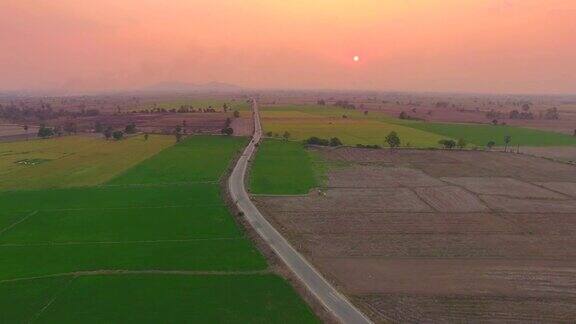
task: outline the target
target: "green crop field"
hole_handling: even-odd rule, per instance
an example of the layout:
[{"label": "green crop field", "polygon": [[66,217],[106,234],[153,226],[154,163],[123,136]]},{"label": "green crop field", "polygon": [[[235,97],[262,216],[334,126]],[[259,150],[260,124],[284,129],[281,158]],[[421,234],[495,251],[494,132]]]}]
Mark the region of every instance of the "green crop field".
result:
[{"label": "green crop field", "polygon": [[[0,323],[21,323],[34,321],[44,323],[239,323],[309,323],[315,321],[310,316],[310,312],[283,279],[269,274],[223,275],[172,275],[151,274],[143,275],[61,277],[34,279],[0,284]],[[38,310],[51,301],[50,307],[42,311]]]},{"label": "green crop field", "polygon": [[504,146],[504,138],[511,135],[511,141],[510,145],[533,146],[557,146],[576,145],[576,137],[564,134],[525,128],[509,126],[497,125],[451,124],[443,123],[411,122],[404,122],[403,125],[455,139],[463,138],[468,143],[479,146],[485,146],[488,142],[493,141],[499,146]]},{"label": "green crop field", "polygon": [[158,183],[193,182],[204,181],[218,181],[220,176],[229,164],[231,155],[241,151],[247,140],[241,137],[205,136],[198,136],[191,140],[185,141],[179,145],[169,148],[162,153],[142,163],[113,180],[108,184],[135,184]]},{"label": "green crop field", "polygon": [[287,283],[269,271],[266,261],[238,227],[220,197],[219,180],[233,158],[247,141],[240,138],[199,136],[189,138],[149,158],[102,185],[66,188],[0,191],[0,310],[0,322],[18,323],[23,322],[73,323],[82,322],[252,322],[317,321],[312,313]]},{"label": "green crop field", "polygon": [[[341,109],[316,106],[283,106],[279,107],[264,107],[261,111],[263,121],[264,133],[270,133],[277,138],[287,131],[292,139],[303,140],[313,136],[324,138],[338,137],[346,145],[366,144],[386,146],[385,136],[392,131],[397,132],[401,140],[401,146],[420,147],[435,147],[442,136],[421,130],[392,123],[385,121],[383,116],[379,118],[364,115],[360,112]],[[348,118],[342,118],[343,114]]]},{"label": "green crop field", "polygon": [[[20,243],[31,242],[50,242],[55,243],[78,242],[117,241],[131,242],[147,240],[200,240],[210,238],[220,233],[226,233],[230,236],[225,239],[235,239],[241,236],[235,224],[231,221],[226,209],[222,206],[196,205],[193,211],[188,206],[170,207],[162,207],[162,217],[158,217],[159,208],[132,208],[64,210],[48,210],[40,212],[34,212],[14,229],[5,233],[0,238],[0,244],[4,242]],[[14,222],[16,218],[8,219],[5,223]],[[106,231],[110,227],[116,231]]]},{"label": "green crop field", "polygon": [[[41,139],[4,143],[0,143],[0,190],[15,189],[49,188],[96,185],[107,181],[123,171],[152,156],[167,147],[174,144],[174,139],[170,136],[156,136],[152,135],[145,141],[142,135],[119,141],[107,141],[101,138],[82,136],[71,136],[49,139]],[[41,163],[33,164],[18,163],[27,160],[41,160]]]},{"label": "green crop field", "polygon": [[306,151],[302,143],[268,139],[261,143],[252,167],[250,179],[250,183],[251,193],[258,194],[306,194],[313,188],[322,185],[324,172],[322,164],[313,152]]}]

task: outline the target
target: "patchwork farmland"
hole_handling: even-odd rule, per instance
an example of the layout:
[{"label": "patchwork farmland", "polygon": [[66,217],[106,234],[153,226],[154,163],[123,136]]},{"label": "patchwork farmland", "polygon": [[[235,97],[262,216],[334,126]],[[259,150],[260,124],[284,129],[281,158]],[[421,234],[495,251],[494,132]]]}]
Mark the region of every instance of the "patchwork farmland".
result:
[{"label": "patchwork farmland", "polygon": [[336,286],[376,322],[482,322],[501,321],[556,322],[569,321],[576,316],[575,282],[573,274],[576,268],[576,240],[576,174],[574,166],[522,155],[479,151],[382,150],[348,148],[314,148],[325,162],[327,182],[301,196],[254,196],[257,204],[268,220]]},{"label": "patchwork farmland", "polygon": [[[315,316],[287,282],[270,270],[265,259],[236,224],[220,196],[219,182],[234,155],[245,145],[247,139],[215,136],[196,136],[170,147],[162,138],[151,137],[146,144],[141,144],[139,138],[122,141],[127,151],[147,144],[156,147],[157,154],[149,153],[144,161],[110,171],[104,176],[86,177],[85,182],[68,183],[66,178],[35,182],[0,191],[0,307],[0,322],[46,322],[50,323],[83,322],[239,322],[317,322]],[[23,153],[27,159],[53,157],[40,165],[53,170],[67,166],[66,159],[91,160],[82,154],[64,154],[74,150],[74,144],[67,145],[63,139],[51,149],[50,140],[43,141],[45,149]],[[118,156],[110,153],[102,165],[116,161]],[[20,170],[0,175],[3,180]],[[31,166],[17,165],[22,169]],[[2,159],[14,159],[8,155]],[[78,187],[64,188],[72,184]],[[85,140],[68,138],[72,141]]]},{"label": "patchwork farmland", "polygon": [[576,137],[564,134],[547,131],[505,125],[432,123],[418,120],[401,120],[377,111],[361,111],[332,107],[312,105],[276,105],[262,108],[264,131],[269,136],[280,138],[286,132],[290,133],[290,138],[296,140],[303,140],[313,136],[324,138],[338,137],[345,145],[354,146],[358,144],[387,146],[383,138],[390,132],[394,131],[400,136],[402,147],[431,148],[439,147],[438,141],[442,139],[464,140],[469,148],[483,148],[490,142],[494,142],[494,146],[505,146],[504,139],[510,135],[510,146],[534,147],[545,146],[576,146]]},{"label": "patchwork farmland", "polygon": [[147,140],[141,135],[128,138],[122,141],[108,141],[92,136],[68,136],[45,140],[41,139],[4,143],[0,143],[0,190],[55,188],[96,185],[108,181],[121,173],[173,144],[175,140],[171,137],[150,135]]}]

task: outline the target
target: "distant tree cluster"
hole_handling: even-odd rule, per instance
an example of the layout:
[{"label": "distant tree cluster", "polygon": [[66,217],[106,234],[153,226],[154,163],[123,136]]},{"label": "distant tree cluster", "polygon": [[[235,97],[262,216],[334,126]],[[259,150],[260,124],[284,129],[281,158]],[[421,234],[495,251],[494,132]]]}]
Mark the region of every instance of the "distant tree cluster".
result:
[{"label": "distant tree cluster", "polygon": [[[409,115],[409,114],[404,111],[402,111],[399,115],[399,119],[406,120],[422,120],[419,118],[413,117]],[[412,110],[415,112],[415,109]]]},{"label": "distant tree cluster", "polygon": [[521,107],[521,111],[515,109],[510,112],[509,114],[509,118],[512,119],[534,119],[534,114],[530,111],[531,105],[527,103],[524,103]]},{"label": "distant tree cluster", "polygon": [[[536,119],[536,115],[531,111],[530,112],[531,106],[525,103],[521,106],[521,110],[515,109],[507,113],[497,111],[493,109],[486,113],[486,117],[494,120],[507,118],[511,119],[522,120],[529,120]],[[543,111],[538,112],[538,119],[555,120],[560,120],[560,114],[556,106]]]},{"label": "distant tree cluster", "polygon": [[[178,108],[164,108],[156,107],[144,109],[138,111],[134,110],[130,113],[146,113],[150,114],[150,113],[154,114],[169,113],[215,113],[218,111],[210,105],[208,108],[194,108],[193,106],[183,105]],[[225,113],[229,109],[227,105],[223,105],[223,110]]]},{"label": "distant tree cluster", "polygon": [[286,131],[281,135],[278,133],[274,133],[270,131],[269,131],[265,133],[265,136],[269,137],[273,137],[277,138],[281,137],[283,140],[287,141],[291,136],[291,134],[287,131]]},{"label": "distant tree cluster", "polygon": [[[126,134],[134,134],[138,132],[138,130],[135,123],[132,122],[124,127],[124,130],[119,130],[115,129],[111,126],[105,126],[100,122],[96,122],[94,126],[95,133],[102,133],[106,140],[114,139],[119,140],[123,139]],[[148,137],[148,134],[145,135],[145,141]]]},{"label": "distant tree cluster", "polygon": [[334,106],[339,107],[346,109],[356,110],[356,106],[354,104],[350,103],[346,100],[339,100],[334,103]]},{"label": "distant tree cluster", "polygon": [[330,146],[334,147],[338,146],[342,146],[343,144],[338,137],[334,137],[330,139],[325,139],[313,136],[304,141],[304,143],[309,145]]},{"label": "distant tree cluster", "polygon": [[233,128],[229,127],[222,129],[221,132],[222,134],[227,135],[229,136],[233,134],[234,132]]},{"label": "distant tree cluster", "polygon": [[454,140],[450,139],[441,139],[438,143],[441,145],[446,149],[452,149],[456,146],[456,142]]},{"label": "distant tree cluster", "polygon": [[558,120],[560,119],[560,115],[558,109],[555,107],[554,107],[546,110],[543,114],[541,112],[541,118],[547,119],[550,120]]},{"label": "distant tree cluster", "polygon": [[396,148],[400,146],[401,142],[401,141],[398,135],[395,131],[391,131],[385,138],[386,143],[392,148]]},{"label": "distant tree cluster", "polygon": [[450,107],[450,103],[449,102],[439,101],[441,102],[436,102],[435,105],[436,108],[448,108]]},{"label": "distant tree cluster", "polygon": [[115,130],[117,131],[112,132],[112,137],[116,140],[118,141],[119,140],[123,139],[124,135],[124,132],[119,130]]},{"label": "distant tree cluster", "polygon": [[507,116],[505,113],[492,109],[486,113],[486,117],[493,120],[506,118]]},{"label": "distant tree cluster", "polygon": [[127,134],[133,134],[137,132],[136,126],[135,123],[129,123],[125,128],[124,132]]},{"label": "distant tree cluster", "polygon": [[54,128],[48,127],[44,125],[41,125],[38,131],[38,137],[42,138],[46,138],[51,137],[55,135],[55,131]]},{"label": "distant tree cluster", "polygon": [[[41,125],[38,131],[37,136],[41,138],[47,138],[55,136],[60,136],[73,134],[77,133],[77,126],[74,122],[68,121],[64,125],[60,125],[53,127],[49,127],[44,124]],[[27,132],[28,126],[24,126],[24,128]]]},{"label": "distant tree cluster", "polygon": [[225,124],[223,128],[221,129],[221,133],[225,135],[232,135],[234,131],[232,127],[231,126],[232,120],[229,118],[227,118],[225,122]]},{"label": "distant tree cluster", "polygon": [[97,109],[82,109],[79,111],[73,111],[60,109],[56,110],[52,109],[51,105],[47,103],[48,104],[42,104],[40,108],[23,107],[19,107],[14,104],[4,105],[0,104],[0,118],[8,120],[12,122],[45,121],[65,117],[72,117],[72,118],[84,116],[94,116],[99,115],[100,111]]},{"label": "distant tree cluster", "polygon": [[382,147],[379,145],[369,145],[361,144],[357,144],[356,147],[358,148],[375,149],[379,149]]}]

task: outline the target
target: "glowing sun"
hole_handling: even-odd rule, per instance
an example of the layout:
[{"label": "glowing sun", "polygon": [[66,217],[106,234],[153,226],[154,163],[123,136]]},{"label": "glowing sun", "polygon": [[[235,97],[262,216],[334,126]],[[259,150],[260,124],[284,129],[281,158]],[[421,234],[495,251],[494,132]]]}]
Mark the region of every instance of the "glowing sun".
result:
[{"label": "glowing sun", "polygon": [[354,62],[358,62],[360,59],[360,57],[356,55],[357,56],[353,56],[353,60]]}]

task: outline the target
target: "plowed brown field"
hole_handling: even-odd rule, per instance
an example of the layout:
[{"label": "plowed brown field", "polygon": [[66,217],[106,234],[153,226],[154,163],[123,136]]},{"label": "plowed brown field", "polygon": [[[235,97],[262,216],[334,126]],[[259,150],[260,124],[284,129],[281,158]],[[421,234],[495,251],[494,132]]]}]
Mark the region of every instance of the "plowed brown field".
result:
[{"label": "plowed brown field", "polygon": [[327,186],[305,196],[268,197],[262,196],[255,198],[261,210],[290,241],[331,281],[377,322],[522,322],[531,321],[544,322],[569,321],[576,318],[576,180],[576,167],[526,155],[467,151],[379,150],[343,148],[334,150],[319,150],[326,160],[339,166],[329,169]]}]

